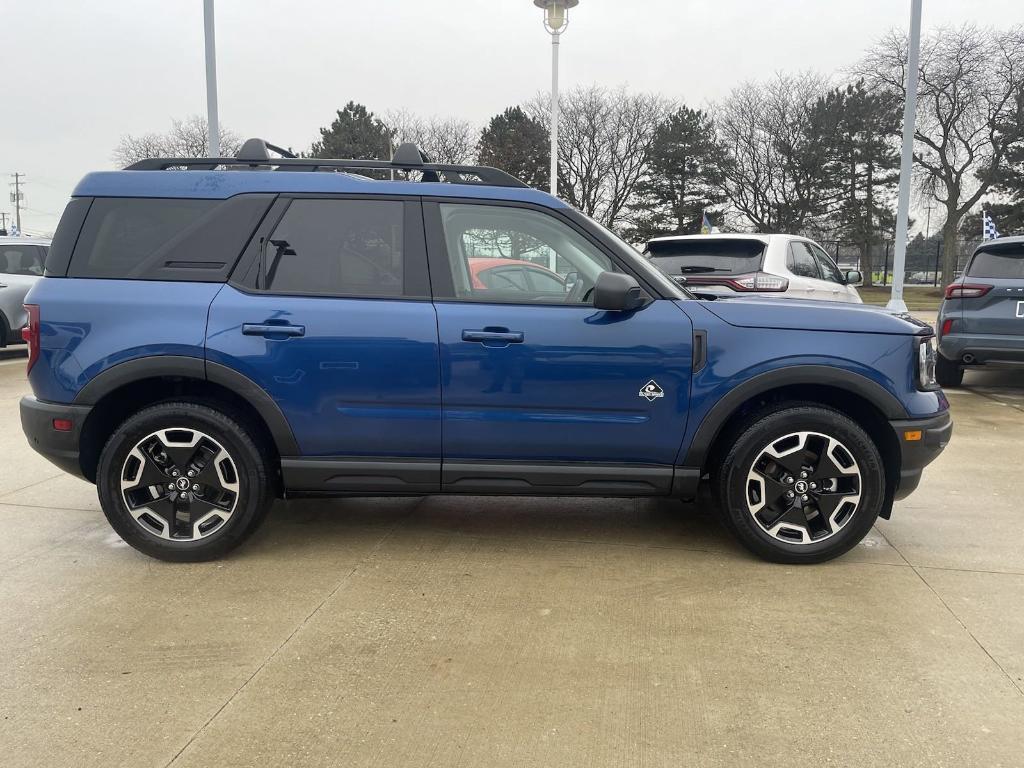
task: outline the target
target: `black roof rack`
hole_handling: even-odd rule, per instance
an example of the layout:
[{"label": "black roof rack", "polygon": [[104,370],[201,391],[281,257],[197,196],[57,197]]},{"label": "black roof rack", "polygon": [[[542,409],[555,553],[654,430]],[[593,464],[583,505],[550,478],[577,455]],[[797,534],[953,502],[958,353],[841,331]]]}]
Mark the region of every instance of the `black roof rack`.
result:
[{"label": "black roof rack", "polygon": [[[431,163],[413,143],[405,143],[397,148],[391,160],[374,160],[299,158],[289,152],[255,137],[245,142],[235,158],[156,158],[144,159],[127,166],[124,170],[164,170],[175,168],[190,170],[212,170],[222,166],[228,169],[243,169],[310,172],[356,170],[415,171],[422,172],[422,181],[431,182],[444,181],[448,183],[510,187],[528,187],[525,183],[503,171],[492,167]],[[283,157],[271,157],[268,151],[274,151]]]}]

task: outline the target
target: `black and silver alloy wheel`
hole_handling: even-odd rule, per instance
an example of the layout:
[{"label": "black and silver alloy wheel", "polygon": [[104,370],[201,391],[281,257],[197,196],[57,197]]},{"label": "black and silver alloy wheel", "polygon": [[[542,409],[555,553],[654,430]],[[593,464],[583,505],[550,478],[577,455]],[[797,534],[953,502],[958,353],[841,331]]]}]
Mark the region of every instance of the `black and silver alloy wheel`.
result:
[{"label": "black and silver alloy wheel", "polygon": [[176,428],[155,431],[138,442],[125,459],[121,472],[121,493],[125,504],[135,521],[147,531],[164,539],[190,541],[210,536],[227,523],[235,509],[239,496],[239,480],[234,460],[220,443],[200,430]]},{"label": "black and silver alloy wheel", "polygon": [[725,438],[731,442],[719,466],[712,469],[725,522],[747,548],[766,559],[788,563],[814,563],[837,557],[856,545],[869,532],[885,502],[886,476],[878,446],[861,425],[831,407],[808,403],[780,403],[753,415]]},{"label": "black and silver alloy wheel", "polygon": [[268,448],[259,444],[242,424],[243,420],[205,404],[184,401],[162,403],[142,410],[127,419],[109,439],[100,456],[96,479],[101,505],[109,522],[124,541],[143,553],[161,559],[182,562],[208,560],[224,554],[252,535],[264,518],[274,498]]},{"label": "black and silver alloy wheel", "polygon": [[767,444],[753,461],[747,478],[746,501],[748,510],[754,521],[770,536],[784,542],[804,544],[820,541],[835,535],[851,520],[859,504],[862,479],[860,469],[850,450],[834,437],[817,432],[802,431],[788,434]]}]

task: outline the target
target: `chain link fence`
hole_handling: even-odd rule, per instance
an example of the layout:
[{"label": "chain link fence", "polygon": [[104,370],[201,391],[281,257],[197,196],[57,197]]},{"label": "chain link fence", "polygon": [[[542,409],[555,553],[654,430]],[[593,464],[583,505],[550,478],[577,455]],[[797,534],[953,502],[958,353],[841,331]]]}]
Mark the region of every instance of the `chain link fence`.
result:
[{"label": "chain link fence", "polygon": [[[819,244],[829,252],[842,270],[860,270],[864,275],[867,284],[869,271],[872,277],[871,283],[877,285],[892,285],[892,279],[894,243],[890,239],[871,245],[871,269],[862,260],[861,245],[835,240],[818,240]],[[941,281],[941,266],[943,241],[941,237],[916,238],[908,242],[904,280],[906,285],[938,286]],[[960,274],[981,239],[958,238],[956,242],[957,252],[957,264],[956,273]]]}]

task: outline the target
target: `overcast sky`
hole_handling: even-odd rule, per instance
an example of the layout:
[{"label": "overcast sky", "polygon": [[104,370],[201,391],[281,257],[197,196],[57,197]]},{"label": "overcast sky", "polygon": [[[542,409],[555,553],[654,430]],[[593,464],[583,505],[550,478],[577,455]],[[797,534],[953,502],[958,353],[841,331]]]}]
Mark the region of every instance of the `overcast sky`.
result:
[{"label": "overcast sky", "polygon": [[[404,108],[423,114],[450,114],[483,124],[491,115],[550,86],[550,44],[532,0],[216,0],[220,121],[243,137],[260,136],[280,145],[306,149],[339,108],[352,98],[377,111]],[[202,0],[0,0],[0,64],[5,75],[0,111],[0,173],[5,184],[15,170],[27,175],[22,227],[31,232],[51,232],[75,183],[87,171],[112,167],[111,153],[123,134],[167,130],[172,119],[205,112]],[[908,0],[580,0],[562,42],[562,85],[627,83],[633,89],[657,91],[698,106],[723,96],[739,81],[768,77],[775,71],[812,69],[829,74],[855,61],[868,44],[889,29],[908,25]],[[1024,21],[1022,0],[924,0],[924,28],[968,22],[1006,27]],[[3,193],[0,211],[14,211]]]}]

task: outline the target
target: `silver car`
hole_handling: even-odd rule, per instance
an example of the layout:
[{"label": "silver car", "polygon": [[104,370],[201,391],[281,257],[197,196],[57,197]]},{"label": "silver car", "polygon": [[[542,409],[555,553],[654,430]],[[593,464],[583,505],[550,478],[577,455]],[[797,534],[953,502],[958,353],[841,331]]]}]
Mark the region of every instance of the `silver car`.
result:
[{"label": "silver car", "polygon": [[0,349],[11,343],[21,343],[21,330],[28,321],[23,305],[27,292],[43,274],[43,267],[50,244],[50,240],[41,238],[19,237],[0,237]]},{"label": "silver car", "polygon": [[862,301],[855,287],[862,279],[860,271],[841,271],[823,248],[809,238],[779,234],[724,234],[713,234],[658,237],[648,242],[645,252],[651,263],[667,275],[685,284],[688,289],[717,296],[758,295],[858,303]]}]

